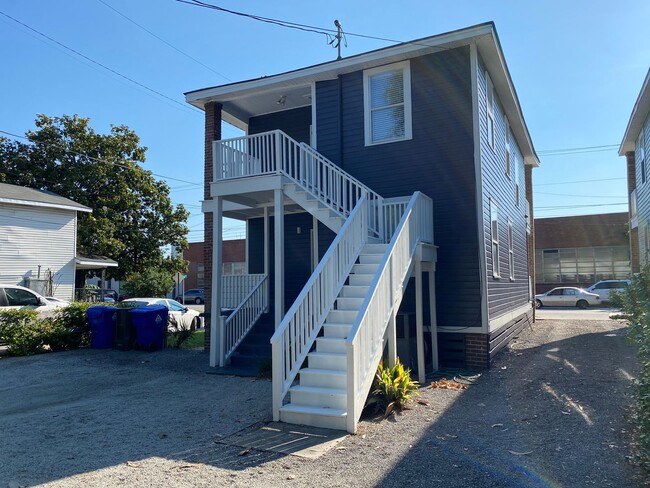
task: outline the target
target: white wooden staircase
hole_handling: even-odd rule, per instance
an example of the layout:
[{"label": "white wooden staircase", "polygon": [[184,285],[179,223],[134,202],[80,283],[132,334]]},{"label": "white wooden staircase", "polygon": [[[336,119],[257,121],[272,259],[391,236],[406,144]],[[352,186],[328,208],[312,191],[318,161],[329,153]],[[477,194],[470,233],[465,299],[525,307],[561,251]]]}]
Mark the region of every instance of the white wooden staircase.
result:
[{"label": "white wooden staircase", "polygon": [[398,309],[415,260],[422,245],[433,246],[433,208],[431,199],[419,192],[401,199],[384,199],[308,146],[298,143],[279,130],[229,141],[215,141],[215,174],[218,180],[263,175],[280,175],[288,181],[282,186],[285,194],[337,234],[329,249],[314,271],[271,339],[273,358],[273,420],[345,430],[354,432],[384,348],[390,326],[394,337],[395,315]]}]

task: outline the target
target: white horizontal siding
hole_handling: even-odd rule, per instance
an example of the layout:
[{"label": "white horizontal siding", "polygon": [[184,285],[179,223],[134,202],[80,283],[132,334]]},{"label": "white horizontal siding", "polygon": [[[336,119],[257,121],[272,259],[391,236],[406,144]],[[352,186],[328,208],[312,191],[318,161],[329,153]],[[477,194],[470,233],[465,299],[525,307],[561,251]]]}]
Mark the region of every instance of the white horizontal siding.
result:
[{"label": "white horizontal siding", "polygon": [[74,294],[76,239],[76,212],[67,210],[53,209],[5,204],[0,203],[0,283],[20,284],[27,275],[35,279],[38,274],[38,266],[41,265],[41,278],[48,268],[54,275],[54,296],[68,300],[72,299]]}]

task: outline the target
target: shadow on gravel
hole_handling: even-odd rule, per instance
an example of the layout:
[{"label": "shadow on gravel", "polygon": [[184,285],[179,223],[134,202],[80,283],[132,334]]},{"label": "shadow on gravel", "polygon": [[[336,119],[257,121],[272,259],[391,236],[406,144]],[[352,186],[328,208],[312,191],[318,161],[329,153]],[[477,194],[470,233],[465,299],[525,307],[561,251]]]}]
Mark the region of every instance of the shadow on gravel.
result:
[{"label": "shadow on gravel", "polygon": [[513,487],[634,486],[635,469],[629,463],[627,412],[632,400],[636,363],[633,349],[625,341],[625,327],[601,333],[589,333],[531,348],[507,351],[498,356],[493,368],[460,395],[458,400],[425,431],[409,451],[387,474],[377,486]]},{"label": "shadow on gravel", "polygon": [[182,473],[200,462],[232,470],[239,470],[279,458],[280,454],[252,451],[240,456],[242,449],[221,444],[223,439],[254,424],[270,420],[271,383],[266,380],[206,375],[207,357],[202,351],[174,350],[152,353],[99,350],[80,350],[38,356],[0,360],[0,487],[34,485],[76,476],[75,481],[83,480],[83,474],[121,465],[125,470],[138,470],[143,459],[162,458],[179,462],[162,464],[170,475]]}]

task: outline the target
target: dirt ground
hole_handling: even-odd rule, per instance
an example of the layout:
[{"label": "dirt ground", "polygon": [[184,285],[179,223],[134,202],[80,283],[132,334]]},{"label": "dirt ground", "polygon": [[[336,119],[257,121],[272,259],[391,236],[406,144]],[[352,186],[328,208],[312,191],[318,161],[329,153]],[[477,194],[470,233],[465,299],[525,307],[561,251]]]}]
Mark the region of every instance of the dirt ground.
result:
[{"label": "dirt ground", "polygon": [[0,488],[38,485],[63,487],[90,486],[230,486],[253,487],[307,486],[386,487],[422,486],[467,487],[638,487],[644,481],[630,460],[630,428],[628,421],[637,365],[632,348],[625,341],[626,326],[614,321],[541,320],[521,335],[472,386],[462,391],[422,388],[420,400],[405,412],[387,420],[362,420],[358,434],[347,438],[319,459],[314,460],[227,445],[229,436],[249,426],[270,420],[271,383],[267,381],[205,374],[207,357],[203,352],[170,350],[160,353],[85,350],[23,358],[0,359]]}]

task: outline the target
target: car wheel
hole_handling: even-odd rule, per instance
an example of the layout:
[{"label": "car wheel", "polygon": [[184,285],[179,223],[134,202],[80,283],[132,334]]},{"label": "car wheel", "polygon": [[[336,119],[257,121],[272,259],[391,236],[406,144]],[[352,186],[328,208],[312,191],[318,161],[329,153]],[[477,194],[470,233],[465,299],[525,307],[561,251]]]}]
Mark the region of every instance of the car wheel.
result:
[{"label": "car wheel", "polygon": [[543,305],[541,301],[537,299],[535,302],[535,305],[537,309],[539,309],[543,307]]},{"label": "car wheel", "polygon": [[585,300],[579,300],[576,305],[578,308],[583,309],[583,310],[588,308],[588,302]]},{"label": "car wheel", "polygon": [[195,300],[195,304],[199,305],[199,303],[200,305],[202,301],[201,298],[197,297]]},{"label": "car wheel", "polygon": [[190,331],[195,331],[199,329],[200,327],[200,322],[198,318],[194,318],[191,323]]}]

